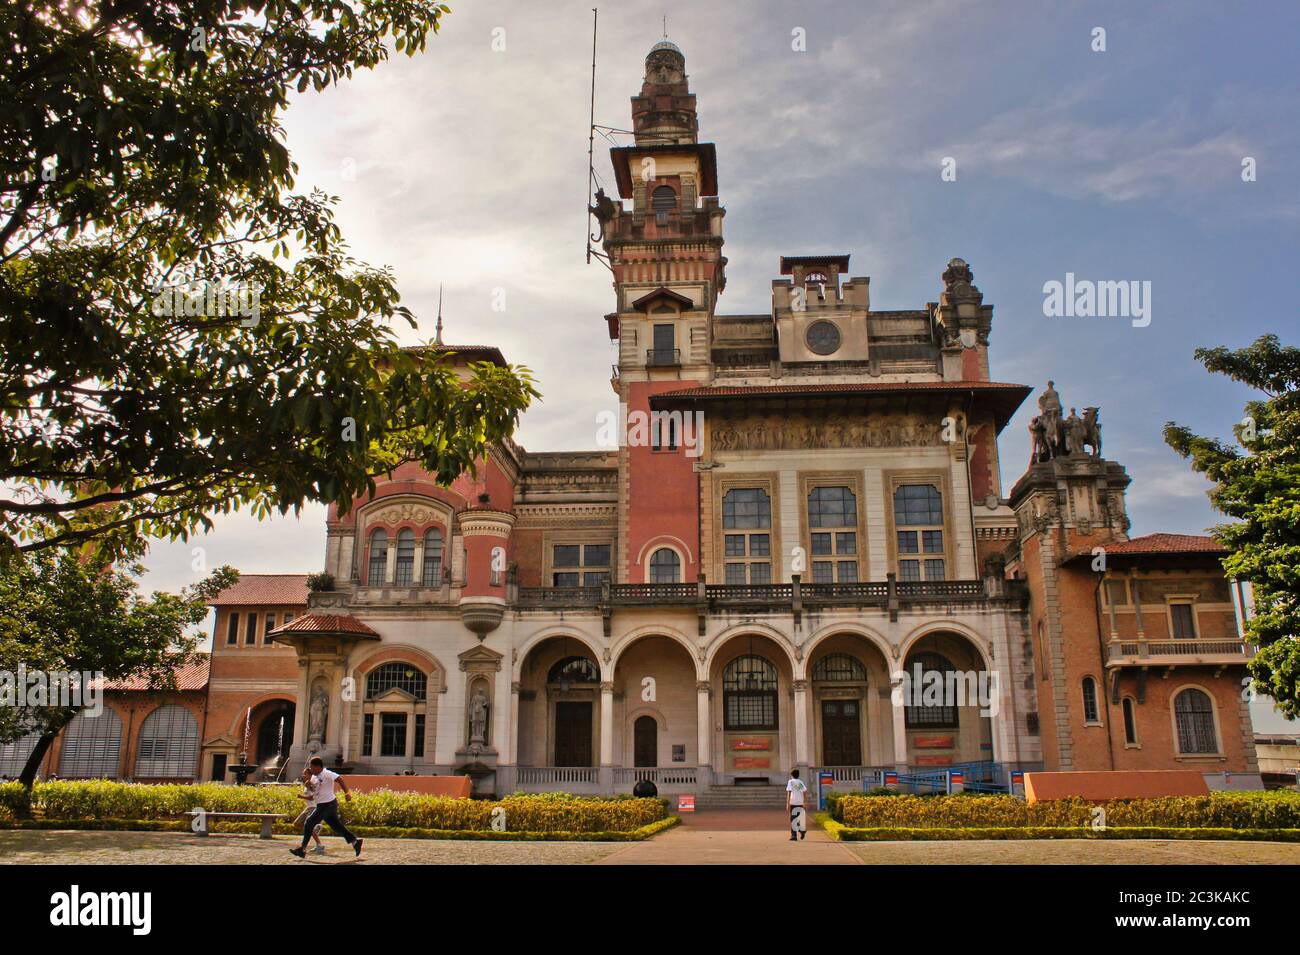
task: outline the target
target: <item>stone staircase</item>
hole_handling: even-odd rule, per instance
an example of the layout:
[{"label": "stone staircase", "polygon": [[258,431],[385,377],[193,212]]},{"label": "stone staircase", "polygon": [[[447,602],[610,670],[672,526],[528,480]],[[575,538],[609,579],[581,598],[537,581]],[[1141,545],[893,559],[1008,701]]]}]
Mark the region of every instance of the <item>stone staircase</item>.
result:
[{"label": "stone staircase", "polygon": [[784,787],[773,785],[713,785],[697,796],[696,807],[701,810],[724,809],[780,809],[784,807],[786,795]]}]

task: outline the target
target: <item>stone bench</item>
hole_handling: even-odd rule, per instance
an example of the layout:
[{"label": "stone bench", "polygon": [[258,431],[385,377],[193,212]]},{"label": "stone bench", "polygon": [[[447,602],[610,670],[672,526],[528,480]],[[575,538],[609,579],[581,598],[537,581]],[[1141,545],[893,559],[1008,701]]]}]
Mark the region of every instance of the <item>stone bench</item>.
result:
[{"label": "stone bench", "polygon": [[288,817],[288,813],[230,812],[222,812],[194,809],[185,813],[200,820],[202,824],[199,828],[194,830],[197,835],[205,837],[209,835],[207,821],[211,819],[258,819],[261,823],[260,839],[273,839],[272,826],[275,821]]}]

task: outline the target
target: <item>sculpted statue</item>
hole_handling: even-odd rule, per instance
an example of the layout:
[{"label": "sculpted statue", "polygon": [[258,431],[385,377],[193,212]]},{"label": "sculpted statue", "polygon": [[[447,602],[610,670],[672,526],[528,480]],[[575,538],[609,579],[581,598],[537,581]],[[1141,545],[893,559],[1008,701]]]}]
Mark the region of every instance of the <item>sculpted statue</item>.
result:
[{"label": "sculpted statue", "polygon": [[1050,452],[1049,457],[1064,452],[1064,435],[1062,430],[1061,415],[1063,408],[1058,392],[1054,389],[1054,382],[1049,380],[1046,388],[1039,397],[1038,403],[1047,443]]},{"label": "sculpted statue", "polygon": [[1084,437],[1082,443],[1088,445],[1091,449],[1091,456],[1101,458],[1101,434],[1099,420],[1099,409],[1095,407],[1085,407],[1082,420],[1084,427]]},{"label": "sculpted statue", "polygon": [[1084,446],[1087,436],[1087,426],[1084,422],[1076,413],[1076,409],[1071,408],[1069,417],[1062,423],[1065,437],[1066,453],[1070,455],[1084,454]]},{"label": "sculpted statue", "polygon": [[470,738],[472,743],[484,743],[486,739],[489,704],[489,700],[482,687],[478,686],[471,697],[469,705]]},{"label": "sculpted statue", "polygon": [[313,688],[309,708],[308,734],[309,738],[324,739],[326,731],[329,704],[328,695],[323,682],[318,681]]},{"label": "sculpted statue", "polygon": [[1030,465],[1046,461],[1052,457],[1052,451],[1047,439],[1047,431],[1041,416],[1034,416],[1031,420],[1028,427],[1031,435],[1031,450]]}]

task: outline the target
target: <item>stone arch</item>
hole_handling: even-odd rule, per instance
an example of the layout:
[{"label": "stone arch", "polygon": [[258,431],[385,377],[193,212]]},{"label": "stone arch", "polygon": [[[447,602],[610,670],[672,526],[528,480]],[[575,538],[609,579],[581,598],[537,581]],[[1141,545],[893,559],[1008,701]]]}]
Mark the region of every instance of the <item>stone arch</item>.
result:
[{"label": "stone arch", "polygon": [[371,651],[353,659],[349,664],[350,671],[358,680],[358,692],[364,693],[364,678],[368,673],[384,663],[398,661],[412,663],[422,668],[430,678],[430,693],[444,692],[446,685],[446,670],[440,662],[426,651],[409,644],[395,644],[386,642],[377,646]]},{"label": "stone arch", "polygon": [[951,634],[965,638],[975,650],[987,671],[991,671],[995,669],[991,645],[987,638],[965,625],[954,621],[944,620],[935,620],[920,624],[909,633],[900,644],[898,654],[894,661],[901,667],[916,644],[925,637],[934,634]]},{"label": "stone arch", "polygon": [[276,691],[263,694],[246,703],[239,707],[228,730],[228,735],[242,745],[244,723],[249,710],[257,711],[266,702],[283,701],[298,705],[296,694],[288,691]]},{"label": "stone arch", "polygon": [[612,679],[613,664],[604,662],[607,648],[603,647],[593,639],[575,628],[560,626],[555,626],[541,630],[529,637],[517,647],[515,658],[512,663],[512,680],[518,682],[522,673],[523,665],[532,651],[549,639],[558,638],[566,638],[575,640],[583,644],[590,652],[600,668],[603,680]]},{"label": "stone arch", "polygon": [[693,552],[687,543],[675,535],[660,534],[646,542],[638,553],[636,560],[637,566],[647,566],[647,561],[650,555],[661,547],[666,547],[677,552],[682,564],[683,574],[687,567],[694,565]]},{"label": "stone arch", "polygon": [[617,639],[609,649],[611,657],[609,673],[613,674],[623,653],[641,639],[658,636],[672,640],[683,647],[694,665],[697,679],[707,679],[707,669],[702,669],[701,656],[701,648],[691,642],[685,634],[675,628],[662,625],[649,625],[632,630]]},{"label": "stone arch", "polygon": [[768,625],[755,622],[747,622],[733,625],[714,636],[705,648],[705,658],[702,665],[704,674],[711,674],[716,657],[723,647],[734,639],[741,638],[750,635],[766,637],[784,651],[795,680],[801,680],[805,678],[803,663],[807,656],[798,648],[794,647],[786,634]]},{"label": "stone arch", "polygon": [[883,636],[873,629],[857,623],[832,623],[821,627],[802,644],[803,658],[802,663],[805,670],[809,667],[819,644],[838,635],[854,635],[862,638],[880,652],[887,669],[895,664],[898,658],[894,655],[897,648],[890,644]]}]

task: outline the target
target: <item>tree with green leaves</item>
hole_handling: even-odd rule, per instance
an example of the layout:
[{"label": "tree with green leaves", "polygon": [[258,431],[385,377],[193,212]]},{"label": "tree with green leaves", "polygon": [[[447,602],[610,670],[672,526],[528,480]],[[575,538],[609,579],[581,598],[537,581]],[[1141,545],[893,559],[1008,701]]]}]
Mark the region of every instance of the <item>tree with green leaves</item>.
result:
[{"label": "tree with green leaves", "polygon": [[[21,666],[27,674],[92,674],[105,681],[139,678],[159,690],[175,689],[175,672],[190,660],[197,642],[193,629],[205,621],[211,599],[238,580],[237,572],[226,566],[178,594],[155,592],[149,598],[138,594],[137,583],[142,569],[138,564],[110,565],[103,555],[49,549],[35,553],[12,554],[0,562],[0,668],[12,680]],[[19,779],[30,790],[40,765],[55,737],[87,702],[84,698],[55,700],[48,690],[44,699],[5,701],[17,704],[0,707],[0,744],[34,733],[40,734]]]},{"label": "tree with green leaves", "polygon": [[306,502],[336,502],[345,509],[399,462],[415,461],[444,483],[473,468],[488,446],[507,437],[537,393],[528,370],[476,361],[460,374],[441,349],[400,348],[393,324],[416,325],[390,271],[353,260],[332,217],[332,196],[293,193],[295,171],[278,119],[295,91],[321,90],[384,61],[393,50],[416,55],[449,9],[429,0],[31,0],[0,7],[0,549],[33,551],[91,543],[108,553],[127,553],[144,537],[181,538],[212,525],[212,517],[246,505],[258,517],[298,510]]},{"label": "tree with green leaves", "polygon": [[1209,498],[1217,510],[1234,520],[1216,528],[1216,537],[1230,552],[1223,562],[1228,577],[1250,582],[1254,596],[1254,616],[1245,624],[1248,637],[1258,648],[1250,667],[1258,688],[1273,698],[1288,717],[1300,717],[1300,348],[1281,345],[1276,335],[1266,335],[1245,348],[1233,350],[1223,347],[1198,349],[1194,356],[1210,371],[1230,376],[1267,396],[1247,403],[1243,421],[1235,427],[1236,445],[1194,434],[1189,428],[1170,422],[1164,428],[1165,441],[1215,484]]}]

